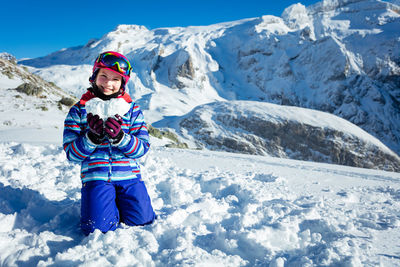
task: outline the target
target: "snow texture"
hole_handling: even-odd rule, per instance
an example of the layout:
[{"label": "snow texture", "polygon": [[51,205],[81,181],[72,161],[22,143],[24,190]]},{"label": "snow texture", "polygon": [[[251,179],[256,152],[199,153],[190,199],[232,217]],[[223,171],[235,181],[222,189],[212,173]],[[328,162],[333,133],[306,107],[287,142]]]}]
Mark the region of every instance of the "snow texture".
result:
[{"label": "snow texture", "polygon": [[[62,131],[66,110],[59,110],[56,103],[50,102],[57,97],[49,93],[46,98],[28,96],[3,86],[23,82],[16,77],[11,79],[0,74],[0,86],[5,104],[0,109],[0,266],[252,266],[400,266],[400,174],[397,173],[267,157],[205,151],[168,149],[159,146],[162,140],[151,138],[151,150],[140,162],[143,176],[158,218],[154,224],[141,227],[130,227],[123,225],[115,231],[104,234],[98,231],[86,237],[80,232],[80,166],[67,161],[62,146]],[[276,110],[275,117],[286,116]],[[46,103],[48,110],[39,108]]]},{"label": "snow texture", "polygon": [[122,116],[126,114],[129,110],[130,108],[130,104],[125,101],[124,99],[120,98],[115,98],[105,101],[101,99],[96,97],[97,98],[93,98],[86,102],[85,107],[88,114],[91,113],[94,115],[98,115],[100,118],[105,119],[118,115]]},{"label": "snow texture", "polygon": [[97,230],[87,237],[81,234],[79,227],[80,195],[79,166],[67,162],[61,147],[54,145],[33,145],[14,142],[0,142],[0,224],[0,266],[7,266],[228,266],[395,266],[400,264],[400,250],[398,243],[400,236],[400,174],[394,173],[265,157],[213,152],[153,148],[142,164],[143,176],[159,218],[154,224],[142,227],[128,227],[124,225],[115,231],[103,234]]}]

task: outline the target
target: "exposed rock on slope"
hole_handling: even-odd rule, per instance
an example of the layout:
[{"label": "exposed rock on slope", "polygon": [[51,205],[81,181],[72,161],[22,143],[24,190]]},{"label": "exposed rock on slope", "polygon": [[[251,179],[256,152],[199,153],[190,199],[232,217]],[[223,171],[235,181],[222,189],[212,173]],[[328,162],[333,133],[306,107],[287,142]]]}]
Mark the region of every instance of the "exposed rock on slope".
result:
[{"label": "exposed rock on slope", "polygon": [[251,154],[268,155],[279,157],[331,163],[366,168],[373,168],[391,171],[400,171],[400,158],[374,137],[353,124],[338,117],[327,113],[294,107],[288,107],[265,103],[246,101],[235,101],[231,102],[218,102],[198,107],[187,115],[176,120],[183,129],[182,134],[193,141],[199,146],[214,150],[228,151]]},{"label": "exposed rock on slope", "polygon": [[[0,89],[2,97],[2,103],[0,110],[3,114],[0,120],[0,132],[5,126],[9,131],[7,132],[9,136],[16,135],[24,136],[24,140],[31,141],[35,141],[25,132],[29,129],[48,129],[54,133],[54,131],[62,131],[63,122],[65,118],[66,113],[71,105],[75,103],[77,99],[63,91],[54,84],[46,81],[39,77],[31,73],[24,67],[17,65],[11,56],[6,59],[0,57]],[[46,117],[49,117],[55,120],[47,120]],[[63,133],[59,133],[60,138]],[[43,139],[47,139],[44,135]]]},{"label": "exposed rock on slope", "polygon": [[42,104],[55,104],[66,105],[71,103],[71,101],[68,102],[67,99],[76,100],[75,97],[70,95],[63,91],[57,86],[54,83],[45,81],[40,77],[29,72],[27,68],[17,65],[12,56],[10,55],[9,57],[5,58],[0,57],[0,76],[6,77],[4,81],[8,80],[10,84],[1,84],[0,89],[14,90],[25,95],[32,96],[39,98],[45,103]]}]

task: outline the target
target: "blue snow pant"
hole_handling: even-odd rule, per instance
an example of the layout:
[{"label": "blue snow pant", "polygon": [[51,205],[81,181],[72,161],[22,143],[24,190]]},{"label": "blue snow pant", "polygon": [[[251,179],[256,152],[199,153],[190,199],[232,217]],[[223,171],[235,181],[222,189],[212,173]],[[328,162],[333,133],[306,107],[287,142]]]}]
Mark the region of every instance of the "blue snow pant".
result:
[{"label": "blue snow pant", "polygon": [[84,234],[88,235],[96,229],[100,230],[104,233],[111,230],[115,230],[119,225],[120,222],[130,226],[144,225],[152,223],[155,219],[155,214],[151,205],[151,201],[144,183],[141,179],[130,179],[132,180],[114,181],[109,182],[105,181],[90,181],[83,184],[81,191],[81,228]]}]

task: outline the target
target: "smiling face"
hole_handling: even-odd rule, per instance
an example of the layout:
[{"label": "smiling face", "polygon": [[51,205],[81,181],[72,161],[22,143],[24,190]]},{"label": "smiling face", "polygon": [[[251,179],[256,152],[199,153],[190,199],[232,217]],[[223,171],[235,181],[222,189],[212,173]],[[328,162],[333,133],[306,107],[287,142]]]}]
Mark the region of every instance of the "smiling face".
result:
[{"label": "smiling face", "polygon": [[122,76],[112,71],[107,69],[101,68],[98,73],[95,81],[97,86],[101,92],[105,95],[110,95],[119,92],[120,89],[122,84]]}]

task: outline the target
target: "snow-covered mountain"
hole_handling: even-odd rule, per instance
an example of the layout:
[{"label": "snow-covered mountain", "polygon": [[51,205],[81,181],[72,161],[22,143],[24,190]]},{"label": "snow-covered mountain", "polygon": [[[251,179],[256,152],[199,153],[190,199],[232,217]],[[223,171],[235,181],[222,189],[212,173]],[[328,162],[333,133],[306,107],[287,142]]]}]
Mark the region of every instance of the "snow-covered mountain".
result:
[{"label": "snow-covered mountain", "polygon": [[334,115],[320,111],[290,106],[285,106],[267,103],[250,101],[226,101],[222,102],[216,102],[199,106],[184,116],[179,117],[167,118],[155,124],[157,126],[180,129],[179,134],[185,137],[192,147],[206,148],[216,150],[258,155],[270,155],[278,157],[330,163],[400,172],[400,158],[377,139],[355,125]]},{"label": "snow-covered mountain", "polygon": [[[328,113],[303,108],[253,101],[235,101],[219,101],[198,106],[190,112],[181,116],[170,116],[153,124],[155,127],[175,130],[158,134],[159,137],[170,137],[175,145],[187,147],[218,150],[249,154],[268,155],[285,158],[340,164],[349,166],[370,168],[400,172],[400,158],[377,139],[350,122]],[[70,101],[69,106],[77,101],[69,97],[58,88],[53,85],[30,73],[22,67],[15,64],[12,57],[8,56],[6,60],[0,58],[0,88],[7,103],[4,107],[12,106],[1,111],[5,112],[0,121],[0,140],[13,140],[17,135],[19,140],[30,141],[35,140],[44,127],[48,143],[52,143],[56,140],[61,144],[63,121],[67,110],[66,99]],[[115,106],[114,102],[98,100],[90,109],[102,110],[102,112],[92,112],[100,115]],[[161,142],[170,146],[171,141],[164,138]],[[50,120],[44,119],[49,112],[54,119]],[[150,133],[156,135],[156,129],[152,128]],[[176,140],[175,134],[181,136],[181,140]],[[109,107],[104,107],[109,102]]]},{"label": "snow-covered mountain", "polygon": [[146,116],[150,122],[157,122],[165,116],[184,115],[198,105],[216,101],[249,100],[304,107],[324,111],[335,114],[352,122],[378,138],[394,151],[400,154],[400,53],[399,29],[400,25],[400,9],[398,1],[361,0],[325,0],[308,7],[298,4],[288,7],[280,17],[266,16],[200,27],[146,29],[142,26],[132,25],[122,25],[98,40],[90,40],[85,46],[64,49],[42,58],[21,61],[24,65],[34,66],[34,72],[78,96],[87,88],[92,63],[97,54],[105,50],[117,50],[127,55],[133,63],[134,71],[129,87],[131,92],[146,111]]}]

